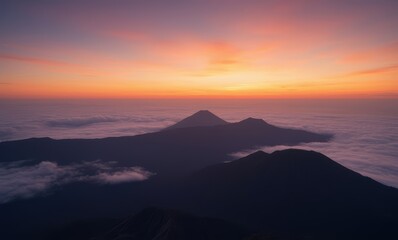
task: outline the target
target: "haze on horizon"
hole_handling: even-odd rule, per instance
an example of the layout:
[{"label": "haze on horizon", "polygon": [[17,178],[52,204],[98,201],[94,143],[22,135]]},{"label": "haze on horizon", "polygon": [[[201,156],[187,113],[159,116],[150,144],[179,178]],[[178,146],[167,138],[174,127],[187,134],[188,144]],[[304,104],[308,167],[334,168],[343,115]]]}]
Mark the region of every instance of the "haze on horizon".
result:
[{"label": "haze on horizon", "polygon": [[0,14],[0,98],[205,98],[353,98],[398,98],[398,1],[392,0],[331,1],[321,0],[264,1],[248,0],[244,1],[222,0],[121,1],[37,1],[3,1]]}]

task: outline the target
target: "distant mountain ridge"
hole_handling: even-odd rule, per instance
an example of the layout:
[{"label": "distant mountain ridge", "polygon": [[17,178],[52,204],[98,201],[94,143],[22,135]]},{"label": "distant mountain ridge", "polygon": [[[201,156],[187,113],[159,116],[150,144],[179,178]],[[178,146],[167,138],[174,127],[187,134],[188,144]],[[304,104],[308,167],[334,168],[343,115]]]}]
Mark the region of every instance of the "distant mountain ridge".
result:
[{"label": "distant mountain ridge", "polygon": [[[36,138],[0,143],[0,161],[14,161],[30,159],[34,162],[47,161],[54,161],[60,164],[69,164],[76,162],[94,161],[100,159],[104,161],[114,161],[123,166],[139,166],[158,174],[173,174],[190,172],[215,163],[231,160],[228,154],[234,152],[252,148],[257,146],[292,145],[307,142],[325,142],[331,140],[332,134],[315,133],[303,130],[283,128],[271,125],[260,119],[249,118],[235,123],[228,123],[208,111],[200,111],[185,119],[201,119],[203,115],[210,119],[211,125],[218,121],[218,125],[204,126],[193,126],[185,124],[168,130],[126,137],[112,137],[100,139],[66,139],[56,140],[49,138]],[[204,123],[208,125],[209,121]],[[187,121],[192,124],[191,120]]]},{"label": "distant mountain ridge", "polygon": [[200,110],[192,115],[164,129],[164,130],[168,130],[180,128],[197,127],[204,127],[222,125],[228,124],[229,123],[214,114],[207,110]]}]

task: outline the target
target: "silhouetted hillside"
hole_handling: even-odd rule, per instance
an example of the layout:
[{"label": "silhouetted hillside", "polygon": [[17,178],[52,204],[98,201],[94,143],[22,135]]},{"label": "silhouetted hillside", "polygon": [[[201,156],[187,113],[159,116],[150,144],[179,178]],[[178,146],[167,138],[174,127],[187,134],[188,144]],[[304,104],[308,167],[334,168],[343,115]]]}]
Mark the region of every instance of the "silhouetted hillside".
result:
[{"label": "silhouetted hillside", "polygon": [[142,211],[136,215],[123,221],[115,227],[107,234],[102,238],[98,238],[98,240],[155,240],[184,240],[188,239],[193,240],[241,240],[249,233],[241,227],[222,220],[217,219],[197,217],[174,210],[168,210],[156,208],[149,208]]},{"label": "silhouetted hillside", "polygon": [[[209,166],[187,177],[181,177],[170,180],[157,177],[141,183],[104,186],[79,183],[69,186],[46,197],[8,203],[0,205],[2,232],[2,236],[11,236],[15,239],[24,239],[28,236],[33,239],[32,235],[21,235],[22,231],[28,232],[37,229],[44,230],[53,224],[62,224],[66,219],[70,221],[89,217],[94,218],[104,218],[112,216],[121,216],[149,205],[173,208],[199,215],[223,219],[246,226],[251,232],[258,233],[251,239],[396,239],[398,235],[397,227],[398,205],[398,190],[384,185],[350,170],[317,152],[291,149],[268,154],[260,151],[235,161]],[[166,237],[197,235],[197,231],[205,232],[196,221],[167,211],[154,212],[149,215],[145,214],[130,218],[113,230],[105,239],[122,239],[122,235],[131,234],[142,237],[153,237],[150,233],[166,233]],[[78,223],[78,231],[90,235],[100,222],[89,223],[88,228]],[[224,232],[222,223],[217,229]],[[182,223],[194,223],[186,225]]]},{"label": "silhouetted hillside", "polygon": [[[155,183],[156,187],[152,189],[155,193],[152,197],[154,203],[196,213],[202,215],[225,219],[247,226],[251,232],[258,233],[253,236],[239,239],[377,239],[395,239],[398,235],[396,228],[398,212],[398,190],[384,185],[350,170],[318,152],[289,149],[270,154],[260,151],[235,161],[211,166],[197,172],[189,177],[177,179],[173,182],[165,183]],[[208,221],[192,220],[190,216],[167,210],[150,209],[126,220],[111,231],[104,239],[108,240],[119,239],[155,239],[155,235],[163,239],[194,239],[194,235],[202,239],[213,239],[211,233],[217,229],[222,233],[233,231],[222,224],[211,230],[202,229],[202,223],[209,227]],[[223,239],[219,234],[218,239]]]},{"label": "silhouetted hillside", "polygon": [[165,130],[175,129],[177,128],[198,127],[209,126],[224,125],[229,123],[215,115],[209,111],[207,110],[200,110],[194,114],[180,121],[175,124],[164,129]]},{"label": "silhouetted hillside", "polygon": [[276,233],[285,238],[292,236],[306,236],[314,238],[322,236],[323,239],[359,239],[368,239],[382,236],[386,239],[393,239],[398,236],[398,232],[395,227],[398,223],[398,189],[388,187],[348,169],[319,153],[311,151],[289,149],[268,154],[260,151],[233,162],[220,164],[203,169],[184,181],[184,186],[177,191],[183,192],[184,198],[177,201],[178,205],[195,212],[232,220],[252,227],[258,231],[268,233]]},{"label": "silhouetted hillside", "polygon": [[95,219],[71,223],[53,230],[43,239],[47,240],[87,240],[89,239],[100,240],[183,240],[187,239],[191,240],[241,240],[250,235],[248,231],[241,226],[219,219],[194,216],[177,210],[165,209],[151,207],[143,210],[132,216],[118,220],[114,219]]}]

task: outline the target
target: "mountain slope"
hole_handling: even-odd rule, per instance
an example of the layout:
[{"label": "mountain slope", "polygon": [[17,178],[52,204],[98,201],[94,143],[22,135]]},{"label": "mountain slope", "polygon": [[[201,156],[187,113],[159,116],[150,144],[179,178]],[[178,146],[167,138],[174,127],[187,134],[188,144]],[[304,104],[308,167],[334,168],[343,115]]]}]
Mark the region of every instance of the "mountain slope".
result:
[{"label": "mountain slope", "polygon": [[211,126],[224,125],[228,123],[214,114],[207,110],[200,110],[192,115],[164,129],[165,130],[175,129],[179,128],[196,127]]},{"label": "mountain slope", "polygon": [[283,237],[287,235],[321,237],[325,239],[337,237],[341,239],[355,239],[359,237],[363,239],[382,237],[393,240],[398,234],[395,227],[398,223],[398,189],[388,187],[348,169],[319,153],[308,151],[291,149],[272,153],[257,152],[239,160],[225,164],[219,164],[203,169],[184,181],[183,187],[178,190],[184,196],[176,202],[184,208],[204,214],[236,221],[264,232],[276,232]]},{"label": "mountain slope", "polygon": [[170,240],[184,240],[188,239],[193,240],[240,240],[249,233],[239,226],[217,219],[197,217],[174,210],[168,210],[156,208],[147,208],[136,215],[126,219],[115,227],[107,234],[102,238],[97,239],[100,240]]}]

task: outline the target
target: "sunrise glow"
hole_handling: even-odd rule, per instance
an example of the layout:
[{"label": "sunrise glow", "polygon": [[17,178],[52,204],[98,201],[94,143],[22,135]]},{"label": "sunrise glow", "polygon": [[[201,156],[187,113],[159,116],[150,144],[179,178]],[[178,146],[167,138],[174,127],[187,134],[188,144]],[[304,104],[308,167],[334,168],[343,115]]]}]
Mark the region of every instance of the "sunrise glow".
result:
[{"label": "sunrise glow", "polygon": [[225,1],[206,1],[119,1],[117,5],[110,1],[95,1],[82,3],[78,1],[49,1],[45,4],[39,4],[35,1],[5,4],[1,7],[0,35],[0,98],[7,98],[297,98],[353,98],[398,98],[398,14],[396,1],[282,1]]}]

